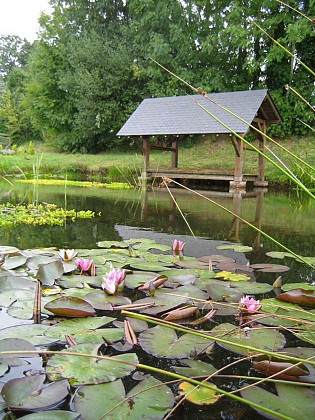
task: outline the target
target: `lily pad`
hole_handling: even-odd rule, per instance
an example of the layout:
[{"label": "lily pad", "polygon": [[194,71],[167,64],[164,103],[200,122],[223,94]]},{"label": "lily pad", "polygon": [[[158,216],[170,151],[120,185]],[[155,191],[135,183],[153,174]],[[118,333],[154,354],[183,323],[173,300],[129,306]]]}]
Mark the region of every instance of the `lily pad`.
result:
[{"label": "lily pad", "polygon": [[[259,405],[274,411],[293,420],[310,419],[314,416],[315,408],[315,393],[313,389],[294,385],[277,383],[276,385],[277,395],[259,387],[255,386],[242,390],[241,393],[242,397]],[[254,409],[262,415],[267,415],[264,411],[254,407]],[[275,419],[280,418],[269,413],[268,414],[268,418]]]},{"label": "lily pad", "polygon": [[135,262],[130,262],[130,267],[137,270],[148,271],[158,272],[167,270],[169,268],[165,265],[159,264],[143,261],[144,262],[138,261],[133,261]]},{"label": "lily pad", "polygon": [[175,331],[170,328],[159,326],[157,326],[146,330],[140,334],[138,340],[141,347],[148,353],[157,357],[168,358],[178,358],[176,359],[186,358],[191,355],[198,354],[206,350],[207,347],[211,344],[210,339],[200,337],[190,334],[184,334],[178,337]]},{"label": "lily pad", "polygon": [[[265,329],[258,325],[254,328],[251,328],[248,332],[231,324],[227,323],[223,323],[211,330],[211,336],[219,337],[227,341],[228,343],[217,342],[218,344],[226,349],[239,354],[247,354],[250,352],[246,347],[246,346],[250,346],[258,349],[260,348],[264,350],[276,351],[282,349],[286,342],[285,337],[275,329]],[[240,347],[233,345],[234,342],[245,347]]]},{"label": "lily pad", "polygon": [[[305,282],[300,282],[302,283],[287,283],[281,286],[283,291],[287,291],[289,290],[301,288],[305,290],[315,290],[315,285],[313,285],[309,283]],[[1,278],[0,280],[1,282]]]},{"label": "lily pad", "polygon": [[[62,410],[51,410],[49,411],[45,411],[45,420],[79,420],[79,414],[73,412]],[[37,413],[32,413],[25,416],[21,417],[21,419],[32,420],[42,420],[43,418],[43,414],[44,413],[41,412]]]},{"label": "lily pad", "polygon": [[230,249],[234,251],[235,252],[241,252],[243,253],[248,252],[253,250],[253,248],[252,247],[238,244],[224,244],[216,247],[216,249],[221,250],[226,250]]},{"label": "lily pad", "polygon": [[33,410],[46,409],[52,406],[54,406],[63,401],[68,394],[68,387],[69,385],[67,380],[63,380],[46,385],[43,385],[47,375],[38,375],[34,376],[11,379],[2,387],[2,397],[9,408],[23,410]]},{"label": "lily pad", "polygon": [[36,281],[35,281],[29,277],[26,277],[10,275],[6,276],[0,277],[0,287],[1,293],[5,290],[19,289],[28,290],[34,291],[36,286]]},{"label": "lily pad", "polygon": [[[12,353],[8,354],[0,354],[0,376],[3,376],[9,368],[9,366],[17,366],[27,364],[27,362],[22,358],[27,357],[34,357],[38,356],[34,353],[37,349],[29,342],[25,340],[17,338],[8,338],[0,340],[0,352],[12,351],[16,350],[17,351],[26,351],[22,354],[16,354]],[[27,351],[31,351],[31,353],[27,353]]]},{"label": "lily pad", "polygon": [[288,252],[274,251],[269,251],[271,252],[267,252],[266,255],[272,258],[280,259],[284,259],[285,257],[294,258],[295,258],[295,256]]},{"label": "lily pad", "polygon": [[296,289],[290,290],[284,293],[278,294],[276,297],[276,299],[287,302],[302,305],[302,306],[315,307],[315,290],[306,290],[300,288]]},{"label": "lily pad", "polygon": [[267,283],[260,283],[253,281],[240,281],[236,283],[233,283],[233,288],[237,289],[238,290],[247,295],[262,294],[268,293],[272,291],[273,287],[273,286]]},{"label": "lily pad", "polygon": [[241,298],[243,297],[243,293],[236,289],[229,286],[229,284],[225,284],[221,282],[221,284],[211,284],[211,283],[207,286],[207,290],[211,299],[215,301],[220,302],[224,301],[225,302],[229,302],[238,303]]},{"label": "lily pad", "polygon": [[240,274],[232,272],[226,271],[220,271],[215,274],[214,278],[222,278],[222,280],[229,281],[233,281],[233,282],[250,280],[250,277],[244,274]]},{"label": "lily pad", "polygon": [[115,306],[122,305],[126,305],[131,303],[130,299],[124,296],[118,295],[108,295],[103,291],[95,291],[89,293],[85,295],[84,300],[90,304],[97,310],[113,310],[114,305]]},{"label": "lily pad", "polygon": [[263,264],[251,264],[251,267],[255,269],[254,270],[262,272],[267,272],[276,273],[285,272],[291,269],[290,268],[290,267],[284,265],[274,264],[269,264],[265,263]]},{"label": "lily pad", "polygon": [[34,345],[46,345],[51,344],[57,341],[56,339],[47,335],[44,335],[49,327],[47,325],[37,324],[25,324],[13,326],[0,330],[0,339],[9,338],[19,338],[24,339],[28,341]]},{"label": "lily pad", "polygon": [[207,377],[210,375],[214,374],[217,370],[215,367],[208,363],[206,363],[200,360],[188,359],[182,359],[181,364],[187,365],[185,366],[172,366],[173,370],[181,375],[187,376],[190,377]]},{"label": "lily pad", "polygon": [[14,302],[19,299],[34,299],[34,291],[21,289],[14,289],[10,290],[7,290],[1,291],[0,298],[0,306],[4,307],[8,307]]},{"label": "lily pad", "polygon": [[[201,387],[197,387],[183,380],[178,386],[178,390],[180,395],[185,397],[186,400],[194,404],[199,405],[210,405],[216,403],[220,397],[220,393],[216,392],[217,388],[214,384],[211,383],[212,389]],[[210,385],[209,381],[206,383]]]},{"label": "lily pad", "polygon": [[[174,397],[170,388],[151,376],[137,384],[126,396],[124,387],[120,379],[113,382],[96,385],[84,386],[79,388],[74,398],[74,407],[76,411],[80,413],[85,420],[92,420],[103,417],[109,420],[125,419],[134,420],[144,419],[157,420],[162,420],[167,412],[174,403]],[[103,398],[106,394],[106,405],[105,407]]]},{"label": "lily pad", "polygon": [[55,314],[68,317],[80,317],[93,316],[95,313],[94,307],[84,300],[76,297],[64,296],[53,300],[45,305],[45,310],[46,309]]},{"label": "lily pad", "polygon": [[122,242],[106,241],[99,241],[98,243],[97,241],[97,246],[101,248],[128,248],[130,244]]},{"label": "lily pad", "polygon": [[5,260],[4,264],[1,267],[6,270],[11,270],[22,266],[26,263],[27,259],[27,257],[20,255],[17,256],[7,257]]},{"label": "lily pad", "polygon": [[[63,378],[69,378],[70,385],[89,384],[96,384],[104,382],[111,382],[118,378],[129,375],[135,368],[133,365],[138,363],[138,357],[133,353],[128,353],[117,356],[119,357],[114,356],[107,359],[99,359],[91,357],[87,357],[64,354],[62,353],[70,350],[63,350],[57,354],[52,356],[48,361],[46,369],[47,376],[51,380],[57,380]],[[72,352],[88,354],[89,355],[97,355],[99,347],[92,344],[80,344],[71,347]],[[119,360],[121,360],[126,363],[120,363]]]},{"label": "lily pad", "polygon": [[61,260],[56,260],[49,263],[39,265],[36,277],[43,285],[52,286],[54,283],[56,279],[60,278],[63,274],[63,265]]}]

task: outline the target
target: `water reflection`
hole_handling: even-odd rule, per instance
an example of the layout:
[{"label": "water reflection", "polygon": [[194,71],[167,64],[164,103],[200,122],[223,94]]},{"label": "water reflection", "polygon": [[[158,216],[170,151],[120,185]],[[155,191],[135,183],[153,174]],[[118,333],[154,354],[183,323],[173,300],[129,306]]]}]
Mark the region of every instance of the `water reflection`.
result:
[{"label": "water reflection", "polygon": [[[256,251],[246,256],[252,262],[260,262],[266,259],[264,252],[279,249],[274,243],[251,228],[237,218],[219,208],[204,198],[182,190],[172,190],[173,200],[165,188],[145,193],[138,190],[109,190],[94,188],[67,187],[66,192],[64,186],[39,186],[37,192],[39,201],[56,204],[69,209],[93,210],[97,216],[89,220],[78,220],[74,223],[68,222],[63,226],[29,226],[19,225],[13,228],[0,227],[1,244],[24,248],[49,246],[83,248],[94,248],[99,240],[121,240],[132,234],[136,237],[145,235],[152,236],[158,233],[159,239],[170,243],[173,238],[184,235],[192,240],[186,251],[196,256],[196,249],[206,255],[215,250],[213,246],[219,241],[239,242],[253,247]],[[238,193],[201,192],[208,198],[214,200],[264,231],[297,253],[306,256],[315,256],[315,244],[314,240],[315,228],[314,220],[315,210],[315,203],[310,201],[303,205],[297,204],[296,196],[292,198],[284,194],[259,191],[244,194]],[[2,202],[25,203],[32,203],[34,197],[33,185],[16,184],[13,189],[8,183],[1,183]],[[179,208],[185,217],[187,224],[180,213]],[[196,238],[192,238],[190,227]]]}]

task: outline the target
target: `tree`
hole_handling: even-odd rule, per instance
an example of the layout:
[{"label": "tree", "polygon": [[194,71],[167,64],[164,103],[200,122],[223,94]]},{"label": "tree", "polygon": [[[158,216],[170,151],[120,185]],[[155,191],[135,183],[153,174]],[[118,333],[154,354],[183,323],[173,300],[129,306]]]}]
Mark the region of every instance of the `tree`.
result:
[{"label": "tree", "polygon": [[14,35],[4,35],[0,37],[0,77],[5,80],[12,69],[16,67],[20,67],[25,65],[31,49],[31,45],[26,39],[22,39],[18,36]]}]

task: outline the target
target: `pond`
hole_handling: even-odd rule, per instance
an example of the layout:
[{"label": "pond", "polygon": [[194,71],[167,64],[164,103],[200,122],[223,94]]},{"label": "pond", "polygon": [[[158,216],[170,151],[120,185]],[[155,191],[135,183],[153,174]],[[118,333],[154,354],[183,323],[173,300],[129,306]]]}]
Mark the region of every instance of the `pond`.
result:
[{"label": "pond", "polygon": [[[31,203],[35,201],[54,204],[69,209],[92,210],[96,217],[65,222],[62,226],[35,226],[21,225],[0,227],[1,247],[17,247],[20,252],[8,252],[0,273],[1,298],[0,335],[0,351],[18,348],[31,353],[22,358],[15,354],[14,362],[0,358],[0,380],[4,402],[0,404],[0,419],[10,412],[13,418],[39,418],[43,410],[48,410],[52,418],[79,418],[92,420],[102,418],[166,418],[170,410],[180,401],[179,406],[171,412],[170,418],[226,419],[307,418],[314,410],[313,399],[314,367],[309,358],[314,356],[314,271],[311,267],[315,253],[314,233],[315,204],[303,197],[276,192],[251,192],[246,194],[222,192],[200,192],[204,197],[180,190],[171,190],[173,199],[165,188],[151,192],[60,186],[39,186],[36,190],[30,185],[17,184],[12,188],[4,182],[1,186],[1,203]],[[309,264],[305,264],[286,253],[268,237],[216,206],[212,200],[227,208],[259,228],[298,255],[305,257]],[[77,249],[81,258],[96,265],[96,274],[88,264],[86,271],[72,261],[62,261],[55,249]],[[108,292],[103,282],[110,271],[124,270],[123,291]],[[42,284],[41,324],[32,324],[36,277]],[[70,351],[124,359],[126,366],[104,359],[82,358],[64,354],[66,348]],[[44,363],[41,356],[30,358],[33,344],[43,350],[59,351]],[[200,380],[207,379],[215,391],[203,388],[199,394],[191,390],[192,377]],[[274,373],[277,382],[265,382],[260,386],[244,387]],[[172,249],[174,238],[185,243],[183,260],[179,248]],[[297,414],[289,407],[291,391],[297,399]],[[301,371],[291,373],[292,364],[302,360]],[[254,307],[246,303],[247,295],[254,299]],[[274,289],[274,281],[280,277],[280,287]],[[239,389],[234,400],[229,393]],[[276,353],[285,348],[286,355]],[[181,374],[186,380],[173,378]],[[24,375],[31,370],[35,376]],[[150,366],[159,370],[151,373]],[[274,297],[284,295],[283,301]],[[173,324],[164,326],[167,319]],[[30,387],[32,392],[21,392]],[[54,392],[56,398],[47,397]]]}]

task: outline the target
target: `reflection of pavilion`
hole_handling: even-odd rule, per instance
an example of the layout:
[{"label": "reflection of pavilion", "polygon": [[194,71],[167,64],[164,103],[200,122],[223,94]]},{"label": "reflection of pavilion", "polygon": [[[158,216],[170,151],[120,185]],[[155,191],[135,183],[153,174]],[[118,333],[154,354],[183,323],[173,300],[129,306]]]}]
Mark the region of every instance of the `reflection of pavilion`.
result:
[{"label": "reflection of pavilion", "polygon": [[[263,200],[266,189],[258,188],[255,191],[247,192],[240,190],[235,190],[232,192],[208,191],[201,191],[202,195],[206,197],[205,199],[215,202],[217,198],[227,198],[232,200],[232,211],[234,215],[231,224],[230,228],[227,234],[227,239],[236,242],[240,242],[240,230],[243,223],[242,219],[242,200],[249,198],[255,198],[255,206],[254,221],[250,220],[246,220],[259,229],[261,229],[263,210]],[[173,199],[165,189],[155,189],[154,192],[143,190],[141,198],[141,220],[145,221],[148,216],[148,205],[149,197],[153,194],[157,198],[161,195],[165,196],[165,194],[169,195],[169,208],[170,212],[168,218],[171,227],[175,219],[179,217],[179,212],[176,203],[176,197],[182,194],[191,194],[182,189],[173,189],[172,187],[171,191],[175,201]],[[254,250],[259,249],[261,233],[254,230],[255,234],[252,246]],[[191,195],[192,200],[194,199],[194,195],[192,192]],[[216,205],[210,203],[208,205]]]}]

